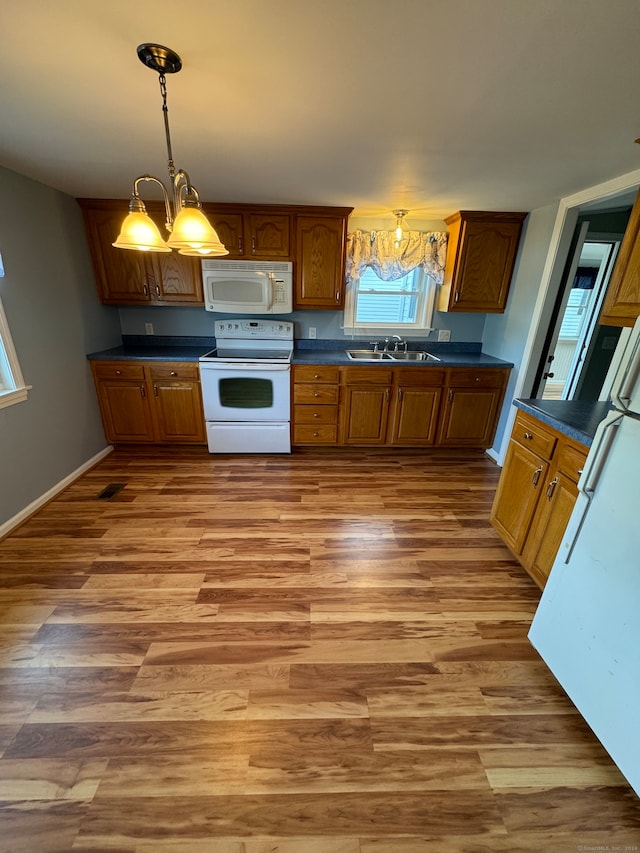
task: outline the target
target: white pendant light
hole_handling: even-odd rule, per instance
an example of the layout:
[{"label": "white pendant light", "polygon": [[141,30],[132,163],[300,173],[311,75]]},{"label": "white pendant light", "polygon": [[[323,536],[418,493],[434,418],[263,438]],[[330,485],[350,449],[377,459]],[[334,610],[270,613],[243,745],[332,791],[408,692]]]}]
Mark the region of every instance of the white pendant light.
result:
[{"label": "white pendant light", "polygon": [[[176,172],[173,160],[170,135],[166,91],[166,73],[178,73],[182,67],[182,60],[174,51],[161,45],[147,43],[138,46],[137,53],[141,62],[158,73],[162,98],[168,161],[168,170],[172,185],[172,199],[162,180],[150,175],[144,175],[135,179],[129,208],[130,212],[124,221],[119,236],[112,245],[117,248],[157,252],[169,252],[173,249],[185,255],[220,256],[228,255],[228,251],[221,242],[215,230],[202,211],[198,194],[186,171],[181,169]],[[168,241],[164,241],[157,227],[148,215],[144,204],[139,194],[138,185],[144,181],[150,181],[160,185],[166,208],[166,227],[170,234]]]}]

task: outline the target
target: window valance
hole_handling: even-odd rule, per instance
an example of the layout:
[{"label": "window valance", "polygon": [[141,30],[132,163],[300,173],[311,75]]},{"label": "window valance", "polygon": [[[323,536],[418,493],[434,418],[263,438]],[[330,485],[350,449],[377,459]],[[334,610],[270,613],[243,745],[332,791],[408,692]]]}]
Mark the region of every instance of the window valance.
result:
[{"label": "window valance", "polygon": [[394,231],[374,231],[368,232],[357,230],[347,236],[346,277],[349,282],[356,282],[367,268],[372,268],[378,277],[384,281],[392,281],[400,278],[420,266],[438,285],[443,282],[448,232],[433,232],[405,231],[401,243],[397,246]]}]

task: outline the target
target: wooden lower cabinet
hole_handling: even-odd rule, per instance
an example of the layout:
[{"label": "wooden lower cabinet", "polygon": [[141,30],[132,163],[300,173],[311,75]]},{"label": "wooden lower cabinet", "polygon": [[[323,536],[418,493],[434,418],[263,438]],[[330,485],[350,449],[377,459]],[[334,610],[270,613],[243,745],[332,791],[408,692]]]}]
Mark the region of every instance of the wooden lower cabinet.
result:
[{"label": "wooden lower cabinet", "polygon": [[491,368],[479,370],[462,368],[450,370],[439,430],[438,445],[460,447],[464,446],[477,447],[490,447],[493,441],[509,375],[509,370]]},{"label": "wooden lower cabinet", "polygon": [[491,513],[491,522],[503,540],[539,586],[543,588],[550,572],[577,497],[577,481],[588,452],[587,448],[519,410],[517,415]]},{"label": "wooden lower cabinet", "polygon": [[492,443],[509,373],[508,369],[485,369],[474,371],[464,368],[361,366],[320,366],[293,365],[293,416],[292,441],[293,445],[316,444],[413,446],[488,447]]},{"label": "wooden lower cabinet", "polygon": [[356,367],[346,369],[343,373],[343,382],[341,402],[341,444],[367,445],[386,444],[392,385],[392,369]]},{"label": "wooden lower cabinet", "polygon": [[206,444],[203,408],[197,363],[176,362],[95,361],[91,364],[106,437],[110,443],[185,443]]},{"label": "wooden lower cabinet", "polygon": [[292,444],[297,445],[335,445],[338,440],[339,367],[325,365],[309,366],[298,365],[293,367],[293,411]]}]

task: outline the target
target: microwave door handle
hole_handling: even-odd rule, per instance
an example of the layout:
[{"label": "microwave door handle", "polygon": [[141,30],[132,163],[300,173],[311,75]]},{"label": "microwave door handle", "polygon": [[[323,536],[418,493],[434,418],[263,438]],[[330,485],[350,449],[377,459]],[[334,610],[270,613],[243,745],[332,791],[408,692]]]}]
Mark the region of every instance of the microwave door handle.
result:
[{"label": "microwave door handle", "polygon": [[267,308],[269,311],[273,307],[275,296],[275,277],[273,273],[268,273],[268,303]]}]

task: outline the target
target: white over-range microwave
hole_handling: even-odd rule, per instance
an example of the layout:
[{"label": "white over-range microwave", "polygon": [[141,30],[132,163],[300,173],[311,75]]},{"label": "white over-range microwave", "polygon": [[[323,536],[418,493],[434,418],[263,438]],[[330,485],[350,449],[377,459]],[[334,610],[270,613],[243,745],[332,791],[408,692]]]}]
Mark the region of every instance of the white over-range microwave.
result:
[{"label": "white over-range microwave", "polygon": [[293,312],[293,285],[292,262],[230,261],[202,260],[202,269],[205,305],[206,310],[223,313],[260,315],[265,314],[287,314]]}]

